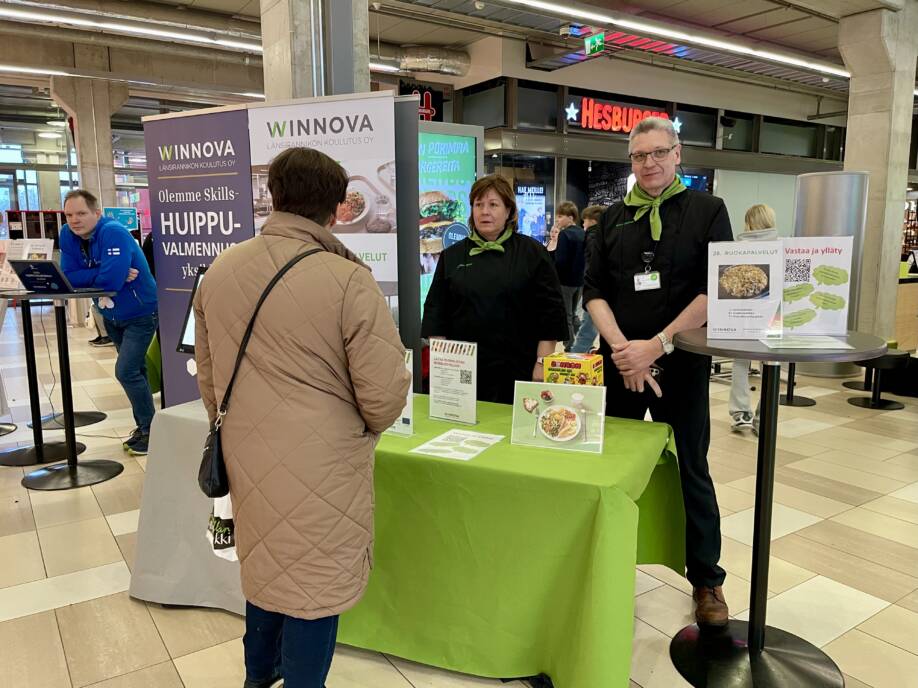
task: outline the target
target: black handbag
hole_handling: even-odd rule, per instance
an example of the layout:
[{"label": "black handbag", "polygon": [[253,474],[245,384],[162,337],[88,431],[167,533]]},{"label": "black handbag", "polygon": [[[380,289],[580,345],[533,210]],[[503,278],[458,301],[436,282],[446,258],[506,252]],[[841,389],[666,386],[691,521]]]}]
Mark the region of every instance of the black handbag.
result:
[{"label": "black handbag", "polygon": [[210,498],[218,498],[227,495],[229,491],[229,483],[221,446],[220,430],[227,412],[228,403],[240,365],[252,332],[257,315],[267,296],[287,271],[304,258],[324,250],[320,248],[311,250],[296,256],[283,266],[268,284],[257,302],[240,345],[235,362],[234,369],[218,410],[216,418],[212,424],[206,439],[198,475],[198,483],[204,494]]}]

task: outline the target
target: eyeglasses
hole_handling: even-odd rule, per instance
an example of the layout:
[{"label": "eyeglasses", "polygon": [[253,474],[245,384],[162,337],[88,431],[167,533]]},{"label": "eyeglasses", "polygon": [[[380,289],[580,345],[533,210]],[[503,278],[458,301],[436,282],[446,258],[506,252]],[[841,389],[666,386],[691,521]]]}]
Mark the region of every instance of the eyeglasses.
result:
[{"label": "eyeglasses", "polygon": [[642,164],[646,161],[648,155],[652,156],[653,160],[658,161],[662,161],[679,145],[677,144],[667,148],[656,149],[649,153],[629,153],[629,157],[633,163]]}]

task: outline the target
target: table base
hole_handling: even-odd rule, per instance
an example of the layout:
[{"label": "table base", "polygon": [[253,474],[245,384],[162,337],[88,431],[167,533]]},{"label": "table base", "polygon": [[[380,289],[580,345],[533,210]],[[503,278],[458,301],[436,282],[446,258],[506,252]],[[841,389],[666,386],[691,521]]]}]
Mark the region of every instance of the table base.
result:
[{"label": "table base", "polygon": [[123,464],[110,460],[91,460],[79,462],[74,465],[64,463],[46,467],[34,471],[26,475],[21,481],[23,486],[29,489],[40,490],[62,490],[71,489],[93,485],[106,481],[120,474],[124,469]]},{"label": "table base", "polygon": [[836,664],[820,649],[799,637],[780,629],[765,626],[766,647],[758,655],[750,655],[747,644],[748,622],[731,620],[725,628],[700,629],[698,625],[687,626],[675,636],[670,646],[670,653],[673,664],[686,681],[697,688],[787,688],[791,686],[805,686],[809,688],[844,688],[844,678]]},{"label": "table base", "polygon": [[842,383],[842,386],[848,389],[859,391],[871,391],[870,387],[866,385],[863,381],[847,381]]},{"label": "table base", "polygon": [[[73,427],[83,427],[104,421],[107,417],[107,414],[97,411],[76,411],[73,415],[74,420]],[[42,417],[42,430],[64,430],[64,425],[63,414],[52,414]],[[27,427],[32,427],[31,421]]]},{"label": "table base", "polygon": [[884,411],[905,409],[903,403],[892,400],[888,400],[882,399],[875,403],[871,397],[854,397],[847,400],[849,404],[863,408],[877,410],[884,410]]},{"label": "table base", "polygon": [[12,423],[0,423],[0,437],[13,433],[17,430],[17,426]]},{"label": "table base", "polygon": [[[38,456],[37,447],[33,446],[15,448],[0,452],[0,466],[7,466],[24,467],[67,460],[68,455],[66,442],[43,442],[42,447],[42,457]],[[76,443],[77,454],[84,452],[86,447],[83,443]]]},{"label": "table base", "polygon": [[785,394],[781,394],[779,400],[780,405],[794,407],[807,407],[816,405],[816,401],[810,398],[794,395],[792,398]]}]

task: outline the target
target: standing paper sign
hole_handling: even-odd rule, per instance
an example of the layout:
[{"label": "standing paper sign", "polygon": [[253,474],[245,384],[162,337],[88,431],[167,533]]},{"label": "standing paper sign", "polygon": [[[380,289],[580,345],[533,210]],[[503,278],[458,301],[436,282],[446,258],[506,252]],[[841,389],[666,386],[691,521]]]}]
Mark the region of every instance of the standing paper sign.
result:
[{"label": "standing paper sign", "polygon": [[477,343],[439,339],[433,339],[430,343],[430,389],[429,416],[433,418],[474,425],[477,421]]},{"label": "standing paper sign", "polygon": [[784,240],[785,272],[785,285],[783,291],[783,321],[785,330],[795,335],[845,335],[847,331],[850,290],[850,279],[853,250],[853,236],[843,237],[809,237],[789,238]]},{"label": "standing paper sign", "polygon": [[782,336],[781,315],[784,268],[783,246],[781,241],[763,241],[759,242],[714,242],[709,244],[708,285],[708,337],[712,339],[753,339]]},{"label": "standing paper sign", "polygon": [[405,363],[408,373],[412,376],[407,393],[406,404],[400,416],[386,432],[402,435],[409,436],[413,435],[413,350],[409,349],[405,351]]},{"label": "standing paper sign", "polygon": [[604,433],[606,387],[517,381],[515,386],[512,421],[511,443],[563,450],[602,453]]},{"label": "standing paper sign", "polygon": [[259,231],[271,213],[272,203],[267,184],[267,171],[272,160],[281,152],[291,147],[307,147],[323,152],[339,163],[347,172],[349,179],[345,201],[338,206],[335,225],[332,230],[336,237],[370,267],[393,313],[397,307],[398,279],[395,174],[395,114],[394,94],[388,92],[322,98],[277,105],[256,105],[249,108],[249,123],[251,147],[251,186],[254,199],[255,229]]}]

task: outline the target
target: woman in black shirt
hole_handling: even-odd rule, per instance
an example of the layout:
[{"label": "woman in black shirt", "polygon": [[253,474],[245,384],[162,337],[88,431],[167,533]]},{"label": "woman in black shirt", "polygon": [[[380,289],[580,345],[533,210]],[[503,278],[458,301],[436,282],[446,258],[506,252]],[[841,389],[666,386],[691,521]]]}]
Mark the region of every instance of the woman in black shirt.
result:
[{"label": "woman in black shirt", "polygon": [[557,341],[567,338],[568,329],[560,285],[551,257],[542,245],[516,232],[517,210],[512,187],[502,176],[491,175],[476,181],[470,193],[472,215],[470,219],[471,236],[445,249],[441,254],[424,308],[422,337],[437,337],[478,343],[478,400],[512,404],[515,380],[542,380],[542,358],[554,352]]}]

